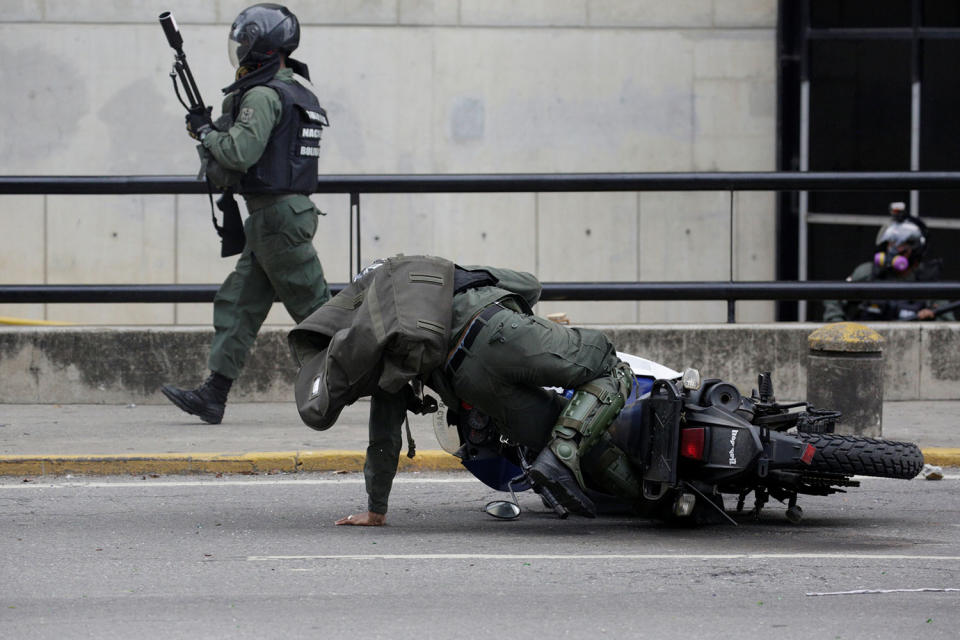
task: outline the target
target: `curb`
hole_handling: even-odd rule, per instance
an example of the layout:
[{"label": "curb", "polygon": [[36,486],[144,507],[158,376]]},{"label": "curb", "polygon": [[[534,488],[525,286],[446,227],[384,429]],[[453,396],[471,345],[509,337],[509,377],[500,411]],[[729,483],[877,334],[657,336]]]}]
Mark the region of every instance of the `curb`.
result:
[{"label": "curb", "polygon": [[923,448],[924,463],[941,466],[960,466],[960,448]]},{"label": "curb", "polygon": [[[198,453],[94,455],[0,455],[0,476],[32,476],[73,474],[88,475],[111,475],[237,473],[245,474],[279,472],[293,473],[302,472],[362,472],[366,451],[340,450],[296,451],[240,453]],[[457,471],[463,469],[459,459],[442,450],[419,451],[413,459],[401,455],[398,471]]]},{"label": "curb", "polygon": [[[280,472],[362,472],[366,452],[353,450],[326,450],[322,451],[296,451],[240,453],[192,453],[97,455],[0,455],[0,476],[33,476],[74,474],[83,475],[109,475],[239,473],[244,474]],[[413,459],[401,456],[398,470],[402,472],[432,471],[439,472],[459,471],[464,470],[459,459],[441,450],[419,451]],[[960,466],[960,448],[926,448],[922,450],[926,463],[942,466]]]}]

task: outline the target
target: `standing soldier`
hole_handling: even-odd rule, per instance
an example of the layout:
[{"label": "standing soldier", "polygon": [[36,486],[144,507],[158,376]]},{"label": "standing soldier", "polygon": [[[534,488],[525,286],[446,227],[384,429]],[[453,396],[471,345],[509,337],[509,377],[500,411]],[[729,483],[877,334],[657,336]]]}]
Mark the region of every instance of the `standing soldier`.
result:
[{"label": "standing soldier", "polygon": [[187,390],[165,385],[161,392],[179,408],[213,425],[221,422],[229,389],[239,374],[253,342],[277,295],[298,324],[329,299],[329,290],[312,241],[317,228],[319,212],[308,197],[316,188],[321,128],[329,124],[309,81],[307,65],[288,57],[299,45],[300,29],[296,16],[283,6],[268,3],[251,6],[240,13],[231,27],[228,44],[231,62],[237,70],[235,82],[224,89],[223,114],[214,124],[209,110],[187,114],[187,132],[198,141],[208,179],[220,188],[233,188],[244,197],[249,214],[243,226],[247,241],[235,268],[221,286],[214,300],[214,336],[208,363],[211,374],[197,389]]}]

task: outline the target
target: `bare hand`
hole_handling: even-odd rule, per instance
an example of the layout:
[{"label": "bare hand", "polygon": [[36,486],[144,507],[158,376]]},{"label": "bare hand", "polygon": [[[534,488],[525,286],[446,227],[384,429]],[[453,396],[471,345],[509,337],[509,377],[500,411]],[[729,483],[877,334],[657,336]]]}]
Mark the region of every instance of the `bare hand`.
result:
[{"label": "bare hand", "polygon": [[926,308],[917,311],[917,316],[918,320],[931,320],[935,318],[935,315],[933,310]]},{"label": "bare hand", "polygon": [[385,514],[381,514],[370,511],[362,514],[354,514],[340,519],[335,522],[336,525],[369,526],[381,526],[385,525]]}]

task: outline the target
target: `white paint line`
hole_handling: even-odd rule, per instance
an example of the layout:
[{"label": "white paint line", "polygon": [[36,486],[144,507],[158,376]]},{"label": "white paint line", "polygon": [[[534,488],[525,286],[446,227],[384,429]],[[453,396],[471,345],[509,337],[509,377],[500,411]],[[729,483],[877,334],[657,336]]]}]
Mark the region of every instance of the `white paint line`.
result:
[{"label": "white paint line", "polygon": [[[117,481],[119,482],[71,480],[54,482],[34,481],[27,482],[17,481],[0,483],[0,490],[45,489],[172,487],[212,487],[302,485],[363,484],[365,479],[359,474],[321,478],[283,477],[272,478],[254,477],[242,479],[228,479],[200,478],[193,480],[177,480],[173,481],[153,479],[134,481]],[[481,486],[480,481],[466,474],[456,478],[411,478],[400,474],[394,479],[394,484],[474,484]],[[886,479],[857,476],[858,480],[881,481]],[[944,476],[944,480],[960,480],[960,475]]]},{"label": "white paint line", "polygon": [[809,592],[804,595],[808,596],[827,596],[850,595],[878,594],[899,593],[954,592],[960,592],[960,588],[917,588],[913,589],[897,589],[867,590],[867,589],[848,591],[836,592]]},{"label": "white paint line", "polygon": [[507,560],[517,561],[536,560],[711,560],[799,560],[803,559],[887,561],[896,560],[960,561],[960,556],[927,556],[923,555],[798,553],[790,554],[758,554],[528,554],[376,554],[318,555],[283,555],[249,556],[247,561],[332,560]]},{"label": "white paint line", "polygon": [[[361,477],[340,477],[315,479],[281,478],[265,479],[253,478],[241,480],[207,479],[168,481],[150,479],[133,482],[127,481],[111,482],[97,481],[55,482],[19,482],[15,484],[0,484],[0,490],[11,489],[65,489],[88,488],[123,488],[208,487],[299,485],[308,485],[363,484],[365,480]],[[482,486],[479,480],[470,476],[459,478],[395,478],[394,484],[454,484],[467,483]]]}]

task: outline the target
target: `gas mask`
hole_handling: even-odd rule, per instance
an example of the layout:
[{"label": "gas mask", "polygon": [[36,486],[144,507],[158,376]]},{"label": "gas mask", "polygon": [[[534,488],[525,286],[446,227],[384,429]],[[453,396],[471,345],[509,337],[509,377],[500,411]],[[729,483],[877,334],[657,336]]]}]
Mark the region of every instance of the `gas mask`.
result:
[{"label": "gas mask", "polygon": [[915,220],[895,218],[879,230],[875,241],[876,247],[874,258],[874,265],[880,269],[888,269],[901,274],[906,271],[914,264],[921,260],[926,244],[925,234],[921,223]]},{"label": "gas mask", "polygon": [[909,268],[910,264],[909,258],[901,254],[895,249],[888,249],[890,250],[876,252],[874,256],[874,264],[879,268],[883,269],[887,268],[899,272],[904,272]]}]

